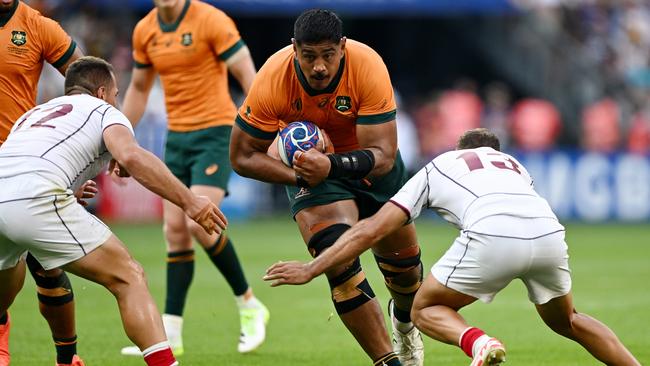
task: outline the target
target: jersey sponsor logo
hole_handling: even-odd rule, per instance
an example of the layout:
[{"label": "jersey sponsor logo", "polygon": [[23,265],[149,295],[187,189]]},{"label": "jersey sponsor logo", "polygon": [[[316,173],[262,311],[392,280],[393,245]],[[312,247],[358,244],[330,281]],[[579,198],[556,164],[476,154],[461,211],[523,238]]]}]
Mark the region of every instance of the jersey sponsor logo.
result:
[{"label": "jersey sponsor logo", "polygon": [[296,194],[294,197],[294,199],[299,199],[299,198],[307,196],[311,194],[311,192],[306,188],[301,188]]},{"label": "jersey sponsor logo", "polygon": [[21,46],[27,43],[27,35],[25,31],[21,31],[14,30],[12,33],[11,42],[17,46]]},{"label": "jersey sponsor logo", "polygon": [[181,39],[181,44],[186,47],[191,45],[193,42],[192,38],[192,34],[193,33],[190,32],[182,34]]},{"label": "jersey sponsor logo", "polygon": [[246,106],[246,110],[245,115],[247,119],[250,119],[250,115],[252,112],[251,108],[250,106]]},{"label": "jersey sponsor logo", "polygon": [[213,164],[209,166],[204,171],[207,176],[210,176],[214,174],[218,171],[219,166],[217,164]]},{"label": "jersey sponsor logo", "polygon": [[351,97],[347,96],[338,96],[336,97],[335,106],[336,110],[340,112],[345,112],[351,109]]}]

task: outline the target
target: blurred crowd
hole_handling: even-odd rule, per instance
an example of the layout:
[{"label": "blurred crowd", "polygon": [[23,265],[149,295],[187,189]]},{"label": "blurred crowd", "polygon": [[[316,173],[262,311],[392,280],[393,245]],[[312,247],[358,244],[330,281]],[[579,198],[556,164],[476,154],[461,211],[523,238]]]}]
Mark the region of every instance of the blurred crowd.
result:
[{"label": "blurred crowd", "polygon": [[[440,152],[452,149],[459,135],[467,129],[482,126],[496,131],[507,150],[542,151],[568,144],[560,139],[569,124],[579,130],[578,139],[568,140],[569,146],[579,146],[590,151],[608,152],[623,150],[650,154],[650,2],[639,0],[605,1],[594,0],[585,2],[550,0],[544,2],[517,0],[518,5],[544,27],[571,40],[571,57],[583,58],[596,67],[598,77],[602,78],[602,89],[592,93],[580,108],[579,117],[575,120],[565,117],[558,106],[543,96],[524,95],[510,84],[507,79],[479,83],[460,74],[454,85],[445,90],[435,90],[417,97],[399,98],[398,124],[401,150],[408,167],[414,169]],[[133,27],[141,15],[125,7],[113,7],[108,11],[92,2],[78,1],[32,0],[30,4],[60,22],[86,53],[103,57],[113,64],[119,79],[120,90],[126,91],[132,65],[130,38]],[[156,152],[163,151],[165,117],[162,91],[157,86],[153,92],[144,121],[139,127],[141,138],[149,141],[145,145]],[[44,72],[39,99],[44,100],[61,94],[62,79],[52,68]],[[394,86],[399,90],[400,79],[393,79]]]},{"label": "blurred crowd", "polygon": [[[417,129],[422,158],[427,160],[439,153],[452,148],[458,136],[468,128],[485,127],[495,131],[500,137],[506,148],[527,151],[544,151],[556,147],[563,130],[569,124],[577,124],[578,136],[570,145],[577,146],[589,151],[608,152],[623,150],[645,154],[650,153],[650,2],[640,0],[616,1],[565,2],[564,1],[516,1],[555,40],[558,32],[572,47],[570,58],[584,58],[585,64],[594,66],[602,88],[596,91],[584,91],[586,102],[579,106],[578,117],[572,120],[561,114],[557,106],[547,99],[516,94],[506,82],[495,81],[480,85],[468,78],[460,78],[451,89],[432,91],[428,97],[415,101],[407,108]],[[563,65],[555,65],[550,69],[561,70]]]}]

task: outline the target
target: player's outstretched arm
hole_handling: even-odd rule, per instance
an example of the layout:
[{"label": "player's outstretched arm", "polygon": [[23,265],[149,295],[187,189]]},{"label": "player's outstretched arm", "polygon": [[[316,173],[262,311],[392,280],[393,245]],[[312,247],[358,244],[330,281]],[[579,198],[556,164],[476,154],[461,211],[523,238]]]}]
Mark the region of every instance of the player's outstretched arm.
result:
[{"label": "player's outstretched arm", "polygon": [[245,95],[247,97],[256,74],[255,66],[249,50],[247,46],[241,48],[226,61],[226,63],[230,72],[240,84]]},{"label": "player's outstretched arm", "polygon": [[303,263],[294,261],[288,262],[278,262],[269,267],[263,279],[270,282],[273,287],[286,284],[298,285],[306,283],[331,268],[351,261],[373,246],[378,241],[402,227],[408,218],[403,210],[389,201],[374,215],[369,218],[360,221],[347,231],[330,247],[309,263]]},{"label": "player's outstretched arm", "polygon": [[118,124],[112,124],[103,131],[103,137],[107,148],[117,162],[129,172],[131,176],[148,189],[180,207],[184,210],[186,214],[200,225],[210,234],[214,232],[219,233],[227,227],[227,220],[221,211],[206,197],[194,195],[190,190],[171,173],[164,163],[151,153],[138,145],[130,130],[125,126]]},{"label": "player's outstretched arm", "polygon": [[138,124],[146,109],[147,101],[155,79],[156,73],[152,66],[142,68],[134,67],[130,83],[125,94],[122,110],[123,114],[129,119],[134,128]]}]

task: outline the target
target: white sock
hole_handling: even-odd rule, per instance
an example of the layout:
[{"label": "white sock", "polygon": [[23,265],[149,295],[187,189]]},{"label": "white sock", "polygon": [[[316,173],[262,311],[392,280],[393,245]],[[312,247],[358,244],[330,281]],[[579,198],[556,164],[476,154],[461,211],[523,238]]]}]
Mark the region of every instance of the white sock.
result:
[{"label": "white sock", "polygon": [[475,356],[479,351],[491,338],[491,337],[486,334],[483,334],[483,335],[476,339],[473,345],[472,346],[472,355]]},{"label": "white sock", "polygon": [[162,319],[165,331],[172,348],[182,345],[182,337],[183,319],[181,316],[169,314],[163,314]]},{"label": "white sock", "polygon": [[403,334],[407,334],[409,332],[413,329],[414,325],[412,322],[409,322],[405,323],[398,320],[394,315],[395,314],[391,314],[390,313],[393,326],[393,328],[398,330],[399,332]]},{"label": "white sock", "polygon": [[245,299],[245,295],[235,296],[236,303],[239,309],[255,308],[260,306],[260,303],[255,296],[251,296],[249,299]]},{"label": "white sock", "polygon": [[393,324],[395,328],[396,329],[403,334],[407,334],[409,332],[414,328],[414,324],[412,322],[404,323],[400,321],[395,319],[393,323]]},{"label": "white sock", "polygon": [[158,343],[151,346],[142,351],[143,356],[147,356],[152,353],[165,349],[170,347],[169,342],[165,341]]}]

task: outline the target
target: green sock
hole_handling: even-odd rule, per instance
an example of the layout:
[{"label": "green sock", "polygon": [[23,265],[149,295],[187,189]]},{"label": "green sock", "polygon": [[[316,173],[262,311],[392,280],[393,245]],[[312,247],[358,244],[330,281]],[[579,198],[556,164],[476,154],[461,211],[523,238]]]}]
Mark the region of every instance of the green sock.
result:
[{"label": "green sock", "polygon": [[188,290],[192,281],[194,272],[194,250],[185,250],[187,251],[172,252],[168,253],[167,264],[167,281],[166,292],[165,313],[175,315],[182,316],[186,300]]},{"label": "green sock", "polygon": [[70,338],[59,338],[53,337],[57,355],[57,363],[62,364],[71,364],[74,355],[76,354],[77,337],[76,335]]},{"label": "green sock", "polygon": [[244,294],[248,290],[249,286],[244,275],[241,265],[230,239],[229,239],[224,232],[217,240],[215,244],[206,250],[207,253],[214,264],[223,275],[230,286],[235,296],[239,296]]}]

